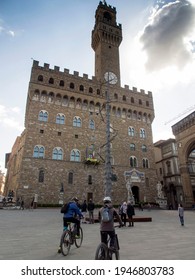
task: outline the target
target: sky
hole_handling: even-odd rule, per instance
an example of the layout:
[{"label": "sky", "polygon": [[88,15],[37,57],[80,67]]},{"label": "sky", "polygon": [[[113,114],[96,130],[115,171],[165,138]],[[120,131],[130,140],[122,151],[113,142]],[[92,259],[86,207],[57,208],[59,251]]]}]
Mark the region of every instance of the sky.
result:
[{"label": "sky", "polygon": [[[77,70],[81,76],[85,73],[90,77],[94,76],[94,52],[91,47],[91,34],[95,21],[95,12],[100,0],[0,0],[0,127],[0,169],[4,171],[5,153],[10,153],[17,136],[20,136],[24,128],[25,106],[33,59],[38,60],[40,65],[47,63],[53,68],[59,65],[61,72],[65,68],[70,69],[70,74]],[[174,138],[171,126],[195,110],[195,0],[107,0],[106,3],[117,8],[117,22],[122,24],[123,38],[120,49],[121,86],[127,85],[131,88],[135,87],[152,92],[155,112],[155,118],[152,125],[154,142],[163,139]]]}]

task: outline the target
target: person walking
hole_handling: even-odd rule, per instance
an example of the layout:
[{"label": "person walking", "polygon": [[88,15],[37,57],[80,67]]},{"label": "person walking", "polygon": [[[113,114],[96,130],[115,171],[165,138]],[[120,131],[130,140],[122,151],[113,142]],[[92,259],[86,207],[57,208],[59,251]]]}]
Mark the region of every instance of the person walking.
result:
[{"label": "person walking", "polygon": [[124,225],[125,226],[126,226],[126,222],[127,212],[127,203],[125,202],[124,201],[121,207],[121,218]]},{"label": "person walking", "polygon": [[[110,197],[105,197],[103,201],[104,201],[104,206],[100,208],[98,216],[99,217],[100,225],[100,230],[101,242],[105,243],[107,246],[107,240],[108,234],[110,237],[110,247],[114,248],[115,240],[115,235],[114,220],[115,216],[118,222],[119,222],[120,226],[123,226],[122,221],[117,211],[113,206]],[[104,215],[105,211],[107,214],[107,218],[109,218],[105,220]]]},{"label": "person walking", "polygon": [[132,226],[133,228],[134,224],[133,217],[135,215],[135,211],[133,206],[130,201],[127,203],[127,214],[129,222],[129,225],[127,226],[131,227]]},{"label": "person walking", "polygon": [[88,206],[87,204],[87,209],[89,213],[89,222],[90,224],[94,224],[94,213],[95,205],[93,201],[91,200],[93,199],[89,199]]},{"label": "person walking", "polygon": [[183,204],[179,204],[178,208],[178,212],[181,225],[184,226],[184,209],[182,205]]}]

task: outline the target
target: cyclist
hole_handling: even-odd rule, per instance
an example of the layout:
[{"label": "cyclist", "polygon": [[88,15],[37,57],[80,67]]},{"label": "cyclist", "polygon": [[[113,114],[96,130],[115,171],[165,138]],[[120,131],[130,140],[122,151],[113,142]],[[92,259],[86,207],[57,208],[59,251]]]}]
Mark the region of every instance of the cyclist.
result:
[{"label": "cyclist", "polygon": [[[70,222],[76,224],[76,230],[77,228],[76,236],[74,237],[79,238],[80,236],[79,230],[80,226],[80,218],[84,217],[83,216],[78,206],[77,207],[78,201],[79,201],[77,197],[73,197],[71,201],[69,203],[68,209],[66,213],[64,213],[63,222],[64,226],[64,230],[66,230],[68,227],[68,222]],[[79,219],[77,218],[78,216],[79,218]]]},{"label": "cyclist", "polygon": [[[111,198],[109,197],[105,197],[103,201],[104,201],[104,206],[99,210],[99,214],[100,228],[101,242],[105,243],[107,246],[107,240],[108,234],[110,237],[110,247],[114,249],[115,248],[114,243],[115,245],[115,235],[114,220],[115,216],[118,222],[119,222],[120,226],[124,226],[123,225],[122,221],[117,211],[112,205]],[[102,218],[104,209],[106,207],[108,207],[109,210],[110,220],[106,222],[104,222]]]}]

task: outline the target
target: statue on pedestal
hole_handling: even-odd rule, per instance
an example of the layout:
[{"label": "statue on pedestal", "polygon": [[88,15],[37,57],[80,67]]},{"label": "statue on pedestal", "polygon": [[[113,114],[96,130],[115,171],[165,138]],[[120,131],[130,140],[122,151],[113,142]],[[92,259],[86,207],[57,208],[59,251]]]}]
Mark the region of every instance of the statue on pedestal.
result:
[{"label": "statue on pedestal", "polygon": [[132,192],[130,179],[128,179],[126,180],[127,184],[126,182],[126,187],[128,192],[128,196],[127,201],[130,201],[132,205],[133,204],[134,205],[135,204],[135,200]]},{"label": "statue on pedestal", "polygon": [[162,186],[160,182],[158,180],[157,187],[157,197],[161,199],[162,199],[166,198],[164,196],[164,194],[162,190]]}]

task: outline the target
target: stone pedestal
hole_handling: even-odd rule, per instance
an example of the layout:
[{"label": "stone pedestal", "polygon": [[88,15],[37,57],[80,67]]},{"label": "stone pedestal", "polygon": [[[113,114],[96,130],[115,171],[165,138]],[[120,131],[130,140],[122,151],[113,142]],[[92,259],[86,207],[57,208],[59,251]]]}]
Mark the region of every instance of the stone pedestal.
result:
[{"label": "stone pedestal", "polygon": [[165,198],[156,198],[156,203],[158,203],[160,207],[160,208],[165,209],[167,209],[167,199]]}]

